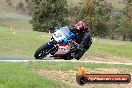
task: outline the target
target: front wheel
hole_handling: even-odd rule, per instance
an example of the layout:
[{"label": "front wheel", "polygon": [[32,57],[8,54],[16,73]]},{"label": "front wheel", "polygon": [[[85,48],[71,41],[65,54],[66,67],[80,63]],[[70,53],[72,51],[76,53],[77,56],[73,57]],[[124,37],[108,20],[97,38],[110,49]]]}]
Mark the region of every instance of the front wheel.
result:
[{"label": "front wheel", "polygon": [[40,46],[36,51],[34,55],[35,59],[42,59],[48,55],[50,53],[46,53],[50,50],[49,49],[47,44],[43,44],[45,45]]}]

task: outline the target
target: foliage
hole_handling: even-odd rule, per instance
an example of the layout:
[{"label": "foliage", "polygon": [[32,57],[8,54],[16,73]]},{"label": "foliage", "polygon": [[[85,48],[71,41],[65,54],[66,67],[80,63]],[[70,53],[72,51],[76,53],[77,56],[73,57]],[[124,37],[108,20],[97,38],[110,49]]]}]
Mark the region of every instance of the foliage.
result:
[{"label": "foliage", "polygon": [[24,3],[20,1],[20,2],[17,3],[16,9],[19,10],[20,10],[21,14],[23,12],[24,8]]},{"label": "foliage", "polygon": [[132,32],[131,33],[132,26],[129,18],[125,15],[123,16],[122,16],[119,22],[119,29],[118,27],[117,32],[123,36],[123,40],[125,40],[127,35],[130,35]]},{"label": "foliage", "polygon": [[33,30],[38,31],[48,31],[48,29],[53,27],[57,25],[62,25],[66,22],[63,21],[65,21],[65,17],[67,17],[67,11],[66,4],[66,0],[39,0],[35,1],[35,6],[33,10],[33,18],[31,22],[33,26]]},{"label": "foliage", "polygon": [[95,17],[94,21],[95,19],[94,26],[94,32],[95,36],[102,37],[100,38],[105,38],[109,36],[110,34],[109,24],[110,16],[111,12],[113,8],[111,4],[106,1],[102,0],[98,2],[96,0],[95,4],[96,8],[95,7],[96,13]]},{"label": "foliage", "polygon": [[26,0],[24,1],[28,3],[30,1],[31,0]]},{"label": "foliage", "polygon": [[122,35],[124,41],[125,40],[126,40],[127,37],[130,38],[131,42],[132,40],[132,9],[130,8],[132,8],[131,4],[131,0],[127,0],[127,3],[126,8],[125,6],[123,13],[124,11],[124,14],[119,21],[118,27],[119,26],[117,30],[118,33]]},{"label": "foliage", "polygon": [[101,9],[101,14],[104,16],[109,16],[111,12],[112,8],[113,10],[112,4],[107,2],[108,1],[102,1],[101,3],[100,1]]},{"label": "foliage", "polygon": [[9,6],[13,6],[12,1],[10,0],[5,0],[5,1],[8,7]]},{"label": "foliage", "polygon": [[34,2],[33,1],[25,0],[25,8],[24,8],[25,10],[25,14],[30,15],[32,15],[33,5],[34,7]]},{"label": "foliage", "polygon": [[[129,16],[131,20],[131,25],[132,23],[132,1],[130,0],[129,0],[127,7],[128,5],[128,11],[127,9],[128,15]],[[130,1],[131,1],[131,2],[130,3]]]},{"label": "foliage", "polygon": [[99,7],[98,9],[98,5],[97,7],[96,4],[97,6],[96,1],[90,0],[84,0],[83,4],[82,2],[82,8],[81,6],[80,12],[77,13],[79,13],[77,17],[77,21],[81,20],[85,22],[88,27],[93,30],[94,30],[97,22],[96,21],[96,17],[98,13]]},{"label": "foliage", "polygon": [[100,36],[98,37],[104,38],[108,36],[109,36],[109,29],[106,27],[108,27],[105,21],[103,21],[103,18],[100,22],[99,20],[96,27],[96,30],[93,32],[95,32],[95,36]]},{"label": "foliage", "polygon": [[74,18],[75,21],[76,19],[76,18],[78,15],[79,12],[80,14],[81,6],[77,5],[79,6],[72,7],[68,6],[68,17],[73,20],[72,18]]},{"label": "foliage", "polygon": [[88,17],[94,17],[96,12],[95,11],[95,5],[93,0],[84,0],[84,3],[81,10],[79,14],[79,18],[78,16],[79,19],[84,19]]}]

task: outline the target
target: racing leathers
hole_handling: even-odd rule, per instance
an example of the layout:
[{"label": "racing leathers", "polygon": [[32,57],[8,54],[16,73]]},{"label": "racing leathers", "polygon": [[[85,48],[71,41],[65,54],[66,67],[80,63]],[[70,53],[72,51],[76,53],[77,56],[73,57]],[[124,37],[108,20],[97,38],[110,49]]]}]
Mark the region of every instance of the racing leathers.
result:
[{"label": "racing leathers", "polygon": [[92,33],[90,29],[88,28],[83,29],[85,30],[76,30],[75,28],[70,30],[77,36],[77,41],[76,41],[79,45],[79,47],[77,51],[75,53],[75,57],[74,55],[75,59],[79,60],[89,48],[91,46],[92,42]]}]

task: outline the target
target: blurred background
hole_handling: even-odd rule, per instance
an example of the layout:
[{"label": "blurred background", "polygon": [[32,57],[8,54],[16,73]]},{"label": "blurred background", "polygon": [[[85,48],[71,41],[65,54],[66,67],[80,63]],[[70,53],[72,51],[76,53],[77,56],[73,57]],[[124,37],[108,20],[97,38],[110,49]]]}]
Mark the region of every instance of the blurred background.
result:
[{"label": "blurred background", "polygon": [[[31,24],[33,24],[33,30],[39,31],[47,31],[49,27],[53,27],[57,25],[61,25],[65,24],[73,26],[77,21],[82,20],[86,22],[89,27],[93,30],[95,36],[101,38],[106,38],[111,39],[132,41],[132,23],[131,18],[132,20],[131,4],[131,0],[63,0],[59,1],[59,0],[54,1],[50,0],[51,1],[37,0],[1,0],[0,3],[0,26],[10,27],[12,25],[16,27],[14,28],[25,29],[31,29],[32,31],[32,27]],[[30,24],[26,21],[30,19]]]}]

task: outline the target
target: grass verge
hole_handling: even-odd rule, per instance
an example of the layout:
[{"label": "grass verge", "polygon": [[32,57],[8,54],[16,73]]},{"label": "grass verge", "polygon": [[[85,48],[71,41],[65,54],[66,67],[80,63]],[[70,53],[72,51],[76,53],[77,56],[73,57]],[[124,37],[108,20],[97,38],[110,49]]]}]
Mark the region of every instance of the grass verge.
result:
[{"label": "grass verge", "polygon": [[48,77],[46,76],[42,76],[37,73],[40,69],[43,69],[49,71],[55,70],[58,71],[68,71],[70,70],[77,71],[77,67],[79,66],[83,66],[83,67],[92,69],[99,68],[114,68],[129,69],[127,70],[132,71],[132,66],[126,65],[115,65],[105,64],[85,63],[77,62],[79,63],[69,62],[51,62],[48,61],[44,62],[29,62],[25,63],[23,62],[19,63],[15,62],[10,63],[8,62],[0,62],[0,88],[71,88],[69,87],[73,88],[77,86],[72,86],[64,83],[56,80],[48,79]]},{"label": "grass verge", "polygon": [[35,70],[31,69],[30,66],[31,65],[25,65],[25,63],[14,63],[0,62],[0,88],[74,88],[74,86],[68,86],[68,85],[63,83],[60,81],[49,79],[47,77],[43,76],[43,77],[38,75]]},{"label": "grass verge", "polygon": [[12,26],[13,31],[14,30],[19,29],[23,30],[27,30],[31,31],[32,29],[32,25],[28,22],[30,22],[30,20],[22,19],[11,19],[7,18],[9,19],[1,19],[0,22],[0,26],[9,28],[10,30]]},{"label": "grass verge", "polygon": [[62,71],[74,70],[74,71],[78,69],[76,68],[81,66],[87,68],[93,68],[91,69],[98,68],[122,68],[130,70],[132,70],[132,66],[131,65],[127,65],[119,64],[121,65],[117,64],[105,64],[91,63],[76,62],[72,62],[68,61],[63,62],[59,63],[61,62],[54,62],[48,61],[44,62],[30,62],[25,65],[30,66],[30,68],[38,70],[37,69],[55,70],[57,71],[61,70]]},{"label": "grass verge", "polygon": [[96,39],[94,43],[93,41],[93,43],[89,50],[86,54],[87,55],[98,55],[99,53],[99,55],[114,56],[124,58],[128,58],[126,59],[132,60],[132,43],[130,42],[124,41],[126,42],[117,40],[99,39]]},{"label": "grass verge", "polygon": [[[44,43],[50,39],[47,35],[46,33],[35,32],[29,31],[19,30],[15,30],[15,34],[14,36],[14,31],[12,31],[9,29],[4,27],[0,27],[0,56],[8,56],[21,57],[25,57],[32,58],[35,50],[36,50],[36,48]],[[42,35],[44,35],[44,38],[42,38]]]}]

